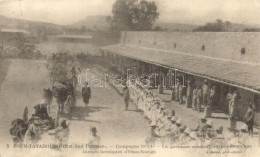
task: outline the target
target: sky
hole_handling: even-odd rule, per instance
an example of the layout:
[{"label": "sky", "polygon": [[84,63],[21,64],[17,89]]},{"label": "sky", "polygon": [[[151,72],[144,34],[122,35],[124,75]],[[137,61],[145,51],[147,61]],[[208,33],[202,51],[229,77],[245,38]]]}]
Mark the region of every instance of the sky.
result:
[{"label": "sky", "polygon": [[[214,21],[217,19],[221,19],[224,21],[229,21],[237,23],[260,25],[260,0],[154,0],[158,7],[158,11],[160,12],[159,21],[164,22],[195,24],[204,24],[207,22]],[[16,18],[49,22],[59,24],[71,24],[77,22],[87,16],[98,15],[111,15],[112,6],[115,0],[0,0],[0,15]]]}]

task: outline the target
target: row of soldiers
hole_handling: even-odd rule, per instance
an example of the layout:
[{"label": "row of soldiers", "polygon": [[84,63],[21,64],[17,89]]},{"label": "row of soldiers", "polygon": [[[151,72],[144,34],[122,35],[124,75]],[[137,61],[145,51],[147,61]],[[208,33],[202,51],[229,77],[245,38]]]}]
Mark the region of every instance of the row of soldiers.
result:
[{"label": "row of soldiers", "polygon": [[[206,79],[202,85],[196,85],[194,79],[188,79],[187,84],[185,87],[183,80],[182,82],[181,79],[177,79],[175,87],[173,87],[172,98],[174,100],[182,104],[184,103],[183,96],[184,98],[184,93],[186,90],[186,106],[189,108],[193,107],[193,108],[199,112],[201,112],[201,107],[203,104],[206,108],[210,107],[216,108],[218,103],[217,100],[216,86],[214,85],[210,85],[209,81]],[[236,112],[238,101],[241,97],[237,89],[233,88],[230,87],[229,92],[228,90],[227,98],[229,109],[230,117],[234,117],[236,116]]]},{"label": "row of soldiers", "polygon": [[182,119],[177,117],[174,110],[171,110],[171,112],[168,112],[165,104],[160,99],[156,97],[154,93],[148,89],[144,88],[141,83],[137,83],[132,85],[132,89],[131,96],[138,109],[142,110],[145,117],[150,121],[151,125],[151,129],[146,139],[146,143],[149,145],[155,145],[158,140],[164,145],[173,146],[173,145],[204,146],[217,145],[221,146],[229,144],[240,145],[247,145],[248,141],[247,126],[245,125],[241,126],[241,128],[239,132],[232,131],[228,137],[224,136],[223,131],[223,126],[221,126],[214,128],[212,121],[203,116],[200,122],[196,128],[190,128],[183,123]]}]

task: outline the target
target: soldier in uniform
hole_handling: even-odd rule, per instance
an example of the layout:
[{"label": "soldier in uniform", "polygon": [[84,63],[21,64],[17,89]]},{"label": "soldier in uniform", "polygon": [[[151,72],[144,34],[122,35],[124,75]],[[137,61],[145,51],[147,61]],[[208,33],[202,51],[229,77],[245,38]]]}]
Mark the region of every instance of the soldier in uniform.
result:
[{"label": "soldier in uniform", "polygon": [[192,107],[193,93],[193,83],[191,79],[189,79],[187,83],[187,89],[186,94],[187,98],[186,103],[187,108],[191,108]]},{"label": "soldier in uniform", "polygon": [[158,138],[160,138],[160,136],[159,136],[155,133],[156,125],[155,123],[152,123],[150,127],[150,129],[148,135],[145,140],[146,144],[148,145],[155,146],[155,143]]},{"label": "soldier in uniform", "polygon": [[181,135],[179,139],[178,145],[188,145],[191,140],[191,137],[188,135],[191,133],[191,129],[187,127],[183,133],[185,134],[181,134]]},{"label": "soldier in uniform", "polygon": [[177,80],[175,87],[174,86],[175,92],[175,101],[178,102],[179,100],[179,85],[180,83],[178,79]]},{"label": "soldier in uniform", "polygon": [[198,135],[198,137],[203,138],[205,137],[206,127],[206,121],[207,121],[205,117],[203,116],[200,118],[201,120],[199,124],[195,130],[193,131],[196,131]]},{"label": "soldier in uniform", "polygon": [[237,106],[238,108],[238,102],[240,98],[241,98],[239,93],[238,90],[235,90],[234,93],[233,92],[230,102],[231,100],[230,105],[230,117],[233,118],[236,116]]},{"label": "soldier in uniform", "polygon": [[196,99],[197,101],[196,100],[197,108],[198,112],[202,111],[201,110],[202,96],[202,91],[201,86],[198,86],[196,98],[198,99]]},{"label": "soldier in uniform", "polygon": [[210,88],[209,90],[208,80],[205,80],[202,88],[202,101],[204,106],[205,104],[205,107],[209,105],[209,96]]},{"label": "soldier in uniform", "polygon": [[197,109],[197,92],[198,90],[196,85],[194,85],[192,93],[192,106],[193,106],[196,111]]},{"label": "soldier in uniform", "polygon": [[179,104],[183,104],[183,95],[184,89],[183,85],[179,80],[178,89],[179,95],[178,93],[179,97]]}]

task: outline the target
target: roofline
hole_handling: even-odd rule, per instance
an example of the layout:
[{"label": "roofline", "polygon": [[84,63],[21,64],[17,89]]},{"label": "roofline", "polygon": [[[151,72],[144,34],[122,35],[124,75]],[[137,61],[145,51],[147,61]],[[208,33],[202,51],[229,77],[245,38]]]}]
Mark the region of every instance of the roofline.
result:
[{"label": "roofline", "polygon": [[177,68],[173,69],[175,68],[170,66],[165,65],[150,61],[146,60],[142,60],[136,57],[129,56],[127,55],[123,55],[116,52],[112,52],[108,50],[104,49],[101,47],[102,50],[107,51],[111,53],[115,53],[121,56],[122,56],[134,59],[143,61],[144,62],[152,64],[166,68],[174,70],[178,69],[178,71],[188,74],[193,75],[200,77],[201,77],[211,80],[222,83],[236,87],[245,89],[246,90],[259,94],[260,94],[260,91],[254,89],[249,87],[245,87],[244,85],[238,83],[232,82],[228,82],[228,80],[224,80],[223,78],[223,80],[216,78],[212,78],[212,77],[197,73],[195,73],[184,70]]}]

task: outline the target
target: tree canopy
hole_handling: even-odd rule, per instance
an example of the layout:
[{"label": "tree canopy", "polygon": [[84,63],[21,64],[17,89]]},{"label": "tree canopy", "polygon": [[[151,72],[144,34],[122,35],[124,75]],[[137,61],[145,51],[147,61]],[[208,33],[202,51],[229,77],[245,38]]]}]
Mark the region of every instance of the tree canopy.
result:
[{"label": "tree canopy", "polygon": [[113,16],[111,17],[107,17],[107,23],[108,21],[111,25],[111,29],[115,31],[141,31],[152,30],[153,24],[158,18],[159,14],[157,10],[157,7],[154,1],[150,2],[145,0],[137,1],[139,0],[116,0],[116,1],[113,6],[112,11]]}]

